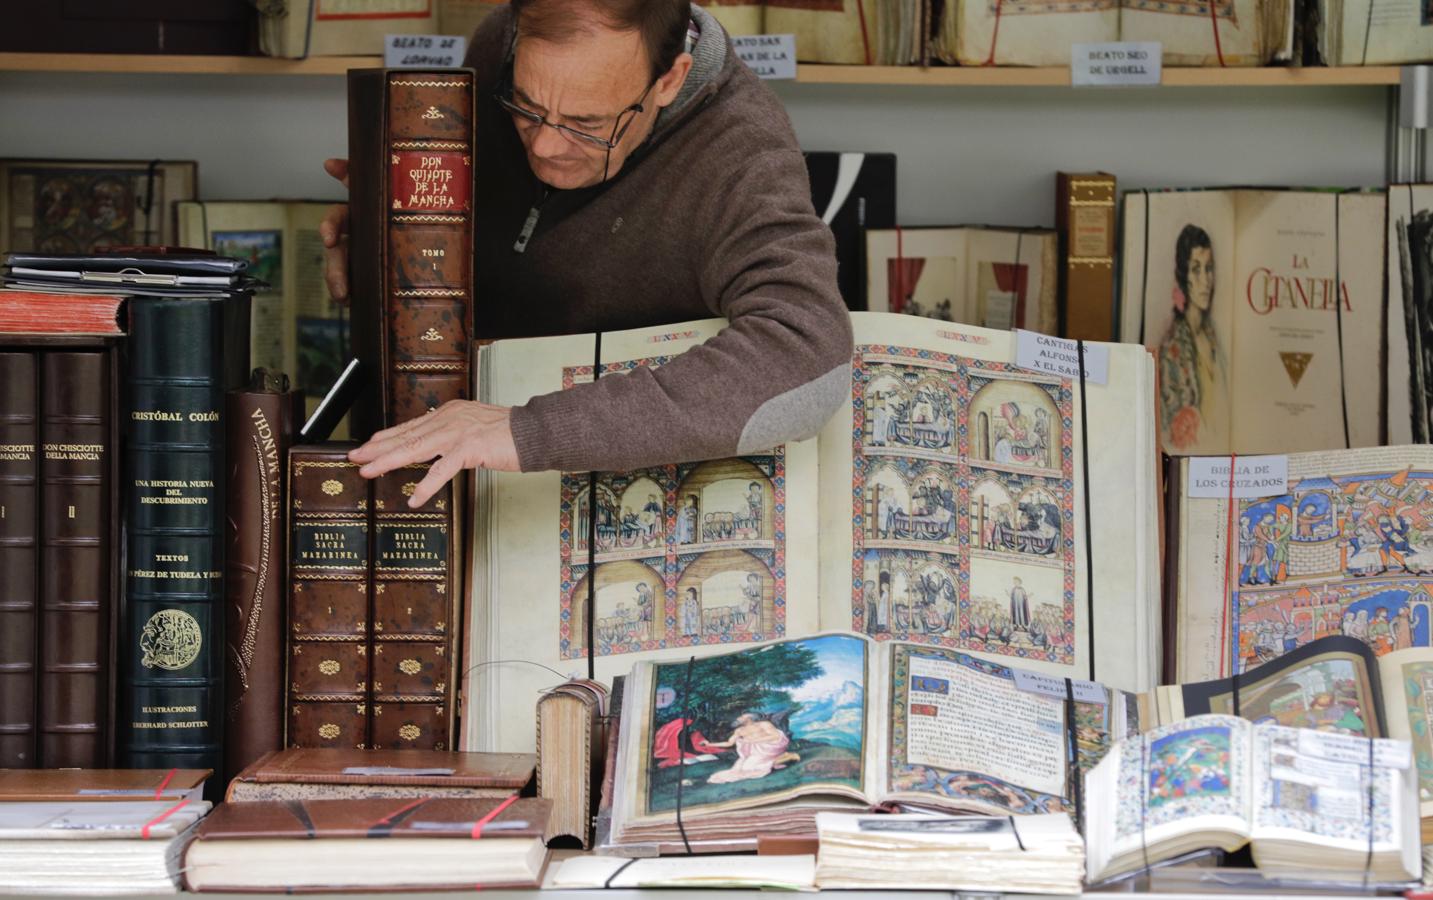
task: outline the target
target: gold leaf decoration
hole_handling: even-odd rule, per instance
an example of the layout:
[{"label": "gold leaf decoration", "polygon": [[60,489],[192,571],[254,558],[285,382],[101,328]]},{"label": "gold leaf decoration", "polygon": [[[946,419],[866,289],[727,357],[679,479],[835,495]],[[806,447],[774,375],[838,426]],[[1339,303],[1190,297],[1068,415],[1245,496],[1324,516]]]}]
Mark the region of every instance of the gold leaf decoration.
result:
[{"label": "gold leaf decoration", "polygon": [[340,663],[336,660],[330,659],[326,659],[319,663],[319,670],[322,674],[331,676],[336,674],[340,671],[341,667]]},{"label": "gold leaf decoration", "polygon": [[342,493],[343,489],[342,483],[335,479],[327,479],[321,485],[321,490],[326,494],[330,496],[336,496]]},{"label": "gold leaf decoration", "polygon": [[409,675],[416,675],[423,669],[418,660],[410,658],[402,660],[399,664],[399,668],[402,673]]},{"label": "gold leaf decoration", "polygon": [[326,740],[332,740],[338,737],[341,732],[339,725],[331,723],[325,723],[319,727],[318,732],[320,737]]},{"label": "gold leaf decoration", "polygon": [[417,726],[410,723],[400,727],[398,734],[403,740],[411,742],[417,740],[421,735],[421,729]]}]

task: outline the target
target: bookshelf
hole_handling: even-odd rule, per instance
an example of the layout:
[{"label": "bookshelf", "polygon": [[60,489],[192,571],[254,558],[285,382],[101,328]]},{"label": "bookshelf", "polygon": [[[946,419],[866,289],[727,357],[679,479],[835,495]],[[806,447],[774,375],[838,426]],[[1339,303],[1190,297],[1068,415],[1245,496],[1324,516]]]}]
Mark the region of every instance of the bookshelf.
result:
[{"label": "bookshelf", "polygon": [[[0,72],[340,76],[350,69],[382,65],[377,56],[314,57],[300,60],[239,56],[13,53],[0,53]],[[1070,85],[1068,68],[968,67],[898,67],[819,65],[799,65],[797,83],[844,85],[955,87],[1059,87]],[[1165,68],[1164,87],[1301,87],[1390,86],[1400,83],[1398,67],[1307,68]]]}]

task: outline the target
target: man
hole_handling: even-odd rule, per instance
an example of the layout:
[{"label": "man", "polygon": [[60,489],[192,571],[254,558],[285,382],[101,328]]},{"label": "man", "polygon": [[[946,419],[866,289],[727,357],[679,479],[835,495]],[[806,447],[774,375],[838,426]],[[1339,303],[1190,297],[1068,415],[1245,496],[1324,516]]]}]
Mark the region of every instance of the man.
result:
[{"label": "man", "polygon": [[[464,466],[509,470],[628,470],[654,464],[745,454],[815,434],[849,390],[850,324],[836,286],[833,238],[812,211],[803,159],[780,101],[737,59],[716,19],[684,0],[518,0],[493,12],[474,35],[466,62],[477,74],[475,197],[476,337],[494,338],[606,331],[723,315],[731,323],[719,336],[656,369],[642,368],[506,408],[470,402],[452,402],[428,416],[380,432],[350,455],[367,478],[416,461],[437,460],[409,501],[415,508]],[[324,223],[330,291],[345,297],[342,209]],[[325,165],[336,177],[346,177],[346,162],[332,159]]]},{"label": "man", "polygon": [[1023,588],[1021,578],[1012,577],[1013,583],[1009,593],[1009,616],[1012,629],[1027,630],[1030,619],[1030,610],[1028,592]]}]

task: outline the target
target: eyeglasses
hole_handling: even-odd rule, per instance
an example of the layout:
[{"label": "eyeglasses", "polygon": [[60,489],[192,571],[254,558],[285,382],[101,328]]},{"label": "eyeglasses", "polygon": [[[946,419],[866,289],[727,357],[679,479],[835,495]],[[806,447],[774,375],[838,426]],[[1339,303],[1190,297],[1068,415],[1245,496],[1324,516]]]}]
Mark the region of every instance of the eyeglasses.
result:
[{"label": "eyeglasses", "polygon": [[630,113],[640,114],[644,110],[643,102],[655,84],[655,80],[648,85],[639,98],[616,115],[611,138],[605,138],[558,123],[551,122],[543,115],[515,103],[511,86],[493,95],[497,103],[506,111],[532,126],[547,126],[556,130],[569,140],[590,145],[610,153],[619,144],[628,128],[635,119],[635,115],[623,122],[623,117]]}]

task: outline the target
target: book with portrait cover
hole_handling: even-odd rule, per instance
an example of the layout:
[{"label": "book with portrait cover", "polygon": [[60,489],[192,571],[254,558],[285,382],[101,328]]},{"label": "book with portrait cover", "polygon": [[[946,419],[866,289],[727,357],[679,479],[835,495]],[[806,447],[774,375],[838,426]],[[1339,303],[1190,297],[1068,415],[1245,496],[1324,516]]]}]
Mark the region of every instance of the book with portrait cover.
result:
[{"label": "book with portrait cover", "polygon": [[[842,628],[872,635],[878,642],[911,641],[1063,676],[1089,677],[1093,636],[1096,678],[1121,689],[1145,690],[1155,682],[1158,630],[1155,462],[1152,361],[1138,345],[1091,344],[1090,353],[1109,355],[1108,382],[1086,384],[1017,367],[1013,334],[900,315],[855,313],[856,342],[848,398],[817,437],[734,458],[597,474],[593,485],[587,473],[477,473],[463,718],[465,749],[530,751],[532,708],[540,692],[575,674],[607,682],[638,659],[683,660],[707,645],[739,646]],[[479,349],[476,397],[509,406],[592,380],[593,335],[499,341]],[[602,334],[601,378],[670,365],[722,329],[721,320]],[[1085,434],[1099,452],[1085,456]],[[1086,541],[1086,502],[1093,530]]]},{"label": "book with portrait cover", "polygon": [[1132,191],[1125,194],[1120,336],[1143,343],[1156,353],[1160,376],[1160,434],[1163,447],[1172,454],[1276,453],[1379,445],[1383,418],[1384,262],[1385,194],[1282,189]]}]

